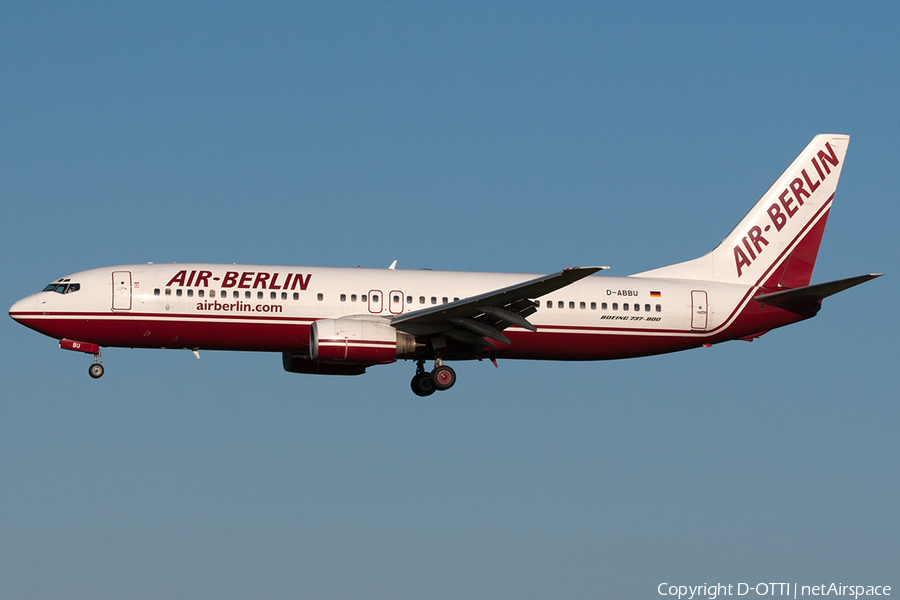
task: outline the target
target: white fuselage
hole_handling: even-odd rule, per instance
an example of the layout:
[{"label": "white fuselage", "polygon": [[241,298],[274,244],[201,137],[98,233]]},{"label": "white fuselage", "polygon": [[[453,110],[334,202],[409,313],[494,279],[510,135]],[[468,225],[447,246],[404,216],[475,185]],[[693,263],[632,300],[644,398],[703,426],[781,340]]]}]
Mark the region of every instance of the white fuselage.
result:
[{"label": "white fuselage", "polygon": [[[537,275],[522,274],[209,264],[145,264],[101,268],[75,273],[58,281],[79,285],[79,290],[66,293],[44,291],[21,300],[10,309],[11,317],[51,337],[82,340],[104,346],[301,352],[309,346],[309,327],[315,320],[347,317],[388,322],[395,316],[466,298],[531,279]],[[699,281],[594,275],[536,299],[537,311],[529,319],[537,333],[513,326],[505,330],[512,343],[480,353],[489,357],[582,360],[620,358],[666,352],[757,334],[795,320],[776,308],[768,308],[765,322],[745,314],[754,288],[750,286]]]}]

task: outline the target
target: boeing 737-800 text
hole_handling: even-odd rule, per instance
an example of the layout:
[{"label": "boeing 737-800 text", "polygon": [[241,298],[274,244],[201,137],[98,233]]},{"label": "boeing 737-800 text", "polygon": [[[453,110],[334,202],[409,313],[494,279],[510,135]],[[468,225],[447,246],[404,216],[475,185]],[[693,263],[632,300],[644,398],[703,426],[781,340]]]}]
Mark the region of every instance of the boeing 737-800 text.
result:
[{"label": "boeing 737-800 text", "polygon": [[823,298],[878,276],[871,274],[810,286],[813,268],[849,142],[845,135],[817,135],[717,248],[701,258],[625,277],[589,276],[606,267],[572,267],[550,275],[421,271],[378,269],[202,264],[144,264],[92,269],[58,279],[44,289],[13,304],[9,316],[24,325],[59,341],[59,347],[95,355],[88,373],[96,379],[103,374],[100,347],[163,348],[281,352],[286,371],[311,374],[358,375],[375,365],[413,359],[417,368],[410,387],[421,397],[452,387],[457,377],[447,361],[477,359],[601,360],[667,353],[736,339],[751,340],[772,329],[812,317],[819,311]]}]

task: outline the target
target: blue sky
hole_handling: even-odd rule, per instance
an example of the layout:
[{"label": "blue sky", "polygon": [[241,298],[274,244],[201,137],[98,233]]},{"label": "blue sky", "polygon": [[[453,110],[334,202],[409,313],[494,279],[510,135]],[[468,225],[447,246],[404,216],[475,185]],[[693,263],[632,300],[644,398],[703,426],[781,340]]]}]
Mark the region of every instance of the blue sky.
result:
[{"label": "blue sky", "polygon": [[877,271],[888,276],[827,300],[817,318],[744,342],[661,357],[602,363],[464,363],[454,390],[423,401],[409,393],[410,363],[377,368],[357,379],[288,375],[274,355],[108,349],[103,380],[89,380],[86,358],[8,320],[3,323],[0,413],[0,595],[12,598],[655,598],[657,585],[779,581],[900,586],[897,321],[891,308],[897,293],[900,11],[895,3],[607,3],[446,4],[102,3],[6,2],[0,9],[0,250],[6,307],[63,274],[103,265],[171,261],[386,267],[545,273],[572,265],[607,264],[620,276],[699,256],[715,246],[816,133],[847,133],[853,137],[813,278],[818,282]]}]

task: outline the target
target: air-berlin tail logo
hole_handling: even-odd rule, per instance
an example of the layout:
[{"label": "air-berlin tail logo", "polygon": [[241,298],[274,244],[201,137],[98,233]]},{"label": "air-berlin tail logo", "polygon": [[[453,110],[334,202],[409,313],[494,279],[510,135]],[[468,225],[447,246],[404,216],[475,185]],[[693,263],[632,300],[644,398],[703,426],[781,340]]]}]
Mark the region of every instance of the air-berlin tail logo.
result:
[{"label": "air-berlin tail logo", "polygon": [[[803,168],[799,177],[795,178],[778,196],[778,202],[773,202],[766,210],[769,222],[762,227],[754,224],[734,247],[734,253],[737,275],[741,278],[743,268],[748,267],[762,255],[769,243],[764,234],[774,228],[779,233],[788,221],[793,218],[804,204],[804,199],[809,199],[832,172],[832,167],[839,166],[839,160],[830,143],[826,143],[824,149],[820,150],[811,158],[811,167]],[[809,174],[814,171],[813,177]]]}]

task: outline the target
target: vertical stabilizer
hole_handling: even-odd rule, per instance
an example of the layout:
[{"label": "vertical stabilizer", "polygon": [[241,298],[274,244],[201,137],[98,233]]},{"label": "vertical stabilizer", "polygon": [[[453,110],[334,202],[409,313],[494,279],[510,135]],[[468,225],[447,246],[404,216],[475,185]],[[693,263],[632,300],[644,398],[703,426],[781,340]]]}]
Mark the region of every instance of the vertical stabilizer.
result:
[{"label": "vertical stabilizer", "polygon": [[849,135],[822,134],[815,137],[811,142],[716,249],[701,258],[634,275],[642,277],[709,280],[720,282],[779,287],[800,287],[809,283],[819,246],[849,143]]}]

